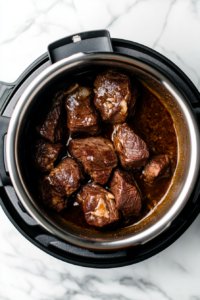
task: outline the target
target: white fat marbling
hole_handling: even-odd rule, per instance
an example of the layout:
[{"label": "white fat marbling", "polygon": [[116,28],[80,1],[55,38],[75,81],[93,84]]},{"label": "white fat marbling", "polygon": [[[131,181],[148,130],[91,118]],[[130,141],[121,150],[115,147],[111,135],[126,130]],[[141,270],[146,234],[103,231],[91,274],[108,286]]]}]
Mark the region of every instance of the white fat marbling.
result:
[{"label": "white fat marbling", "polygon": [[[0,81],[13,82],[32,61],[45,52],[48,44],[62,37],[78,32],[88,30],[106,28],[110,30],[111,36],[135,41],[153,48],[166,56],[178,65],[190,78],[200,90],[200,0],[194,0],[77,0],[0,0]],[[27,241],[13,226],[0,208],[0,300],[12,300],[16,299],[25,300],[88,300],[92,299],[103,300],[162,300],[166,299],[175,300],[200,300],[200,218],[198,218],[184,235],[171,246],[159,254],[141,263],[123,268],[103,270],[90,269],[74,266],[60,261],[46,254]]]}]

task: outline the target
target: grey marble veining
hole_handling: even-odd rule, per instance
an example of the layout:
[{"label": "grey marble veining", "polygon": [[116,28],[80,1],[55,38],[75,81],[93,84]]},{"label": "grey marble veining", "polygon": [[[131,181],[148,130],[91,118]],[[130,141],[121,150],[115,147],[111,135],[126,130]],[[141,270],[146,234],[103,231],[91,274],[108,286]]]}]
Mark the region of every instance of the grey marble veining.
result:
[{"label": "grey marble veining", "polygon": [[[32,61],[45,52],[48,44],[62,37],[81,31],[106,28],[110,31],[111,36],[135,41],[153,48],[166,56],[175,63],[186,73],[200,91],[200,0],[194,0],[103,0],[0,0],[0,81],[13,82]],[[200,217],[196,220],[183,236],[171,246],[159,254],[143,262],[127,267],[105,270],[89,269],[71,265],[58,260],[41,251],[24,238],[13,226],[0,208],[0,300],[11,300],[15,299],[28,300],[88,300],[93,299],[100,300],[166,300],[200,300]]]}]

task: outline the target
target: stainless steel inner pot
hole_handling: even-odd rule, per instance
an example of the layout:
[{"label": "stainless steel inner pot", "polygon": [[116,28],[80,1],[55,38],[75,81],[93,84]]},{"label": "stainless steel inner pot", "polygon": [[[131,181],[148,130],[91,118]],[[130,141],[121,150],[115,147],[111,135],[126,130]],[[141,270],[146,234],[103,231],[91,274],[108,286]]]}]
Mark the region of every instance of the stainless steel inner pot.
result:
[{"label": "stainless steel inner pot", "polygon": [[[12,183],[20,201],[31,216],[44,228],[64,241],[83,247],[90,249],[103,250],[113,250],[145,243],[158,235],[166,229],[181,211],[187,202],[190,196],[196,181],[199,170],[199,132],[195,116],[188,102],[180,91],[178,87],[159,71],[141,61],[131,58],[127,56],[114,53],[98,53],[89,54],[79,53],[64,59],[52,65],[46,69],[33,80],[22,95],[17,104],[12,115],[7,135],[6,155],[9,172]],[[156,94],[172,116],[177,136],[178,146],[178,160],[176,169],[170,187],[155,209],[154,208],[148,216],[138,223],[126,228],[110,231],[97,233],[89,230],[84,230],[71,225],[56,216],[53,212],[47,213],[38,201],[32,192],[28,184],[24,164],[22,153],[22,142],[29,120],[34,117],[34,111],[41,100],[41,95],[60,78],[67,76],[71,77],[76,74],[90,70],[94,70],[100,67],[112,67],[121,69],[132,74]]]}]

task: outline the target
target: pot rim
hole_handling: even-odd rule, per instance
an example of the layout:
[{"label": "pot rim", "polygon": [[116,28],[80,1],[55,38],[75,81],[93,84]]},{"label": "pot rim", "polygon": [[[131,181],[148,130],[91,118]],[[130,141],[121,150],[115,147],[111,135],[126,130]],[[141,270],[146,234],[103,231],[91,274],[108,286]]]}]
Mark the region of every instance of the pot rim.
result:
[{"label": "pot rim", "polygon": [[[121,54],[104,52],[100,53],[81,53],[75,54],[67,58],[61,60],[48,67],[32,81],[21,96],[16,105],[11,118],[7,134],[6,145],[6,156],[9,173],[15,191],[19,199],[29,214],[45,229],[65,241],[85,248],[99,250],[112,249],[117,249],[145,243],[157,236],[166,229],[177,216],[186,204],[191,194],[198,175],[200,164],[200,160],[198,155],[199,151],[199,131],[195,116],[188,102],[174,84],[164,75],[159,71],[153,68],[147,64],[137,59]],[[16,143],[23,112],[25,112],[30,102],[41,88],[52,76],[56,76],[62,70],[66,70],[81,63],[90,60],[111,60],[129,63],[144,69],[153,74],[168,88],[178,102],[185,113],[189,125],[190,135],[192,140],[193,146],[191,150],[189,171],[186,182],[176,202],[165,216],[151,227],[142,232],[130,237],[112,241],[105,242],[85,239],[75,236],[61,230],[42,215],[36,208],[30,200],[25,188],[19,171],[20,169],[18,164]]]}]

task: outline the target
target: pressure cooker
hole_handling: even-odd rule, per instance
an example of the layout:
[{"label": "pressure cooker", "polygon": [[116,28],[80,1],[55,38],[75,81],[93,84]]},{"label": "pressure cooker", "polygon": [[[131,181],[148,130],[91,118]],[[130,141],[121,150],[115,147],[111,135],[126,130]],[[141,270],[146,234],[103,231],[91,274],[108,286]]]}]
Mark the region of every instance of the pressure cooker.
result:
[{"label": "pressure cooker", "polygon": [[[200,96],[198,91],[186,75],[175,65],[165,57],[151,49],[136,43],[120,39],[110,38],[109,32],[105,30],[93,31],[78,33],[55,42],[48,46],[48,51],[31,64],[14,83],[0,83],[0,201],[2,208],[12,223],[28,240],[47,253],[61,260],[81,266],[101,268],[119,267],[139,262],[152,256],[169,246],[186,230],[199,214],[200,168],[199,143]],[[29,121],[42,97],[47,90],[66,75],[71,76],[98,69],[100,67],[119,68],[131,73],[148,87],[155,92],[172,117],[177,135],[178,149],[178,159],[176,169],[170,186],[159,207],[155,210],[140,224],[119,230],[112,235],[103,232],[94,237],[90,232],[65,224],[53,214],[46,213],[35,199],[28,183],[22,148],[23,141]]]}]

